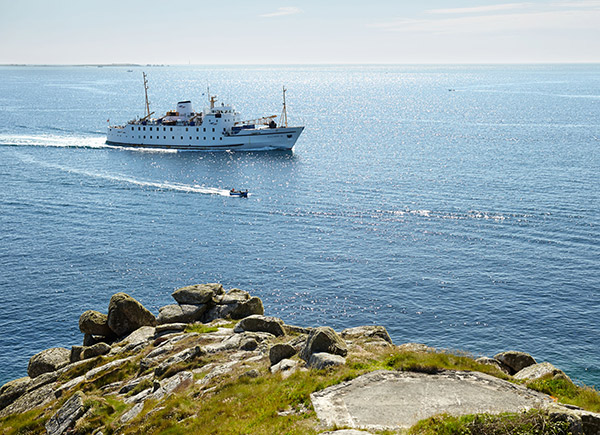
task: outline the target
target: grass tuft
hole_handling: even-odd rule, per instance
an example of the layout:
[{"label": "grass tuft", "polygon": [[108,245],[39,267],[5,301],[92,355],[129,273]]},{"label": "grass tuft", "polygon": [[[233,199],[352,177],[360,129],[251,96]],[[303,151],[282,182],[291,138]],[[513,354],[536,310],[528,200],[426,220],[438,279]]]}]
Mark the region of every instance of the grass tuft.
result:
[{"label": "grass tuft", "polygon": [[407,431],[409,435],[504,435],[508,434],[515,435],[566,435],[570,434],[568,421],[553,421],[547,413],[539,410],[531,410],[523,413],[506,413],[497,415],[485,414],[469,415],[457,417],[444,414],[428,418],[419,422]]},{"label": "grass tuft", "polygon": [[600,412],[600,393],[592,387],[582,386],[577,386],[569,379],[563,376],[552,376],[551,374],[528,383],[527,386],[532,389],[555,397],[562,403],[574,405],[593,412]]}]

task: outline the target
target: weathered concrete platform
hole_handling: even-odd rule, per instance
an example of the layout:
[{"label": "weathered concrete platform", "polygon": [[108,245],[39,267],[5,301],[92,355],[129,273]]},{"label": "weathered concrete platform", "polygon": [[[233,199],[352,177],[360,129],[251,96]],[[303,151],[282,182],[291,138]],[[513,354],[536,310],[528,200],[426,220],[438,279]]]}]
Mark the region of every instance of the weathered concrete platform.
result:
[{"label": "weathered concrete platform", "polygon": [[442,413],[457,415],[488,413],[516,412],[533,408],[541,408],[552,404],[552,400],[548,396],[488,375],[477,372],[447,371],[434,374],[386,371],[382,370],[366,374],[355,379],[312,394],[311,399],[319,419],[329,426],[333,425],[376,430],[409,428],[420,420]]}]

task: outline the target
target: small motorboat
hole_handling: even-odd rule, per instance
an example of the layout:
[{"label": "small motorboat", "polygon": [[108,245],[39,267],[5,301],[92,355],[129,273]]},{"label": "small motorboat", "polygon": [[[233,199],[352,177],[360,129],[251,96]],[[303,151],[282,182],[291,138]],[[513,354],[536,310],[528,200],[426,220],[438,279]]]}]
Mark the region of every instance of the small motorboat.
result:
[{"label": "small motorboat", "polygon": [[248,196],[248,191],[247,189],[243,191],[241,190],[236,190],[232,188],[229,193],[230,195],[230,196],[247,198]]}]

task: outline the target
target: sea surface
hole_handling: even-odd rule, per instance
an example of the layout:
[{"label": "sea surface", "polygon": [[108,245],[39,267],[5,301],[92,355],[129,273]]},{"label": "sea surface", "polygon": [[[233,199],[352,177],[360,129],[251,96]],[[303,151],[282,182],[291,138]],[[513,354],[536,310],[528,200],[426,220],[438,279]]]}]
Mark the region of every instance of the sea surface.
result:
[{"label": "sea surface", "polygon": [[[580,383],[600,386],[600,65],[328,66],[0,67],[0,383],[25,375],[29,358],[44,348],[82,344],[77,319],[87,308],[106,312],[111,294],[125,290],[157,314],[160,306],[172,303],[171,291],[182,286],[212,281],[246,290],[263,299],[267,314],[301,326],[329,325],[338,330],[366,324],[384,324],[396,344],[412,342],[488,356],[507,349],[529,352],[539,361],[550,361]],[[249,119],[281,113],[281,86],[286,85],[289,123],[306,127],[292,152],[163,152],[112,148],[104,145],[106,125],[125,122],[144,113],[142,70],[149,75],[151,109],[159,114],[174,108],[177,101],[191,99],[198,110],[207,104],[207,87]],[[229,198],[224,192],[233,187],[251,191],[249,199]]]}]

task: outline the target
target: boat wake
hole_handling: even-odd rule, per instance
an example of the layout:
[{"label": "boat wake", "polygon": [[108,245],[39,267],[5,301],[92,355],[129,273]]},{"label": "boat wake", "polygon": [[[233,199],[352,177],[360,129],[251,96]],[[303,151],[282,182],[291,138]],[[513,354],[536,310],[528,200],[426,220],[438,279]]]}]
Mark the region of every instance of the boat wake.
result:
[{"label": "boat wake", "polygon": [[12,146],[31,146],[85,148],[101,148],[106,147],[105,142],[105,136],[85,136],[75,135],[71,136],[67,135],[54,135],[50,134],[32,135],[14,135],[0,134],[0,144]]},{"label": "boat wake", "polygon": [[103,179],[112,182],[121,183],[159,190],[174,191],[189,193],[193,193],[215,195],[230,197],[229,190],[213,187],[208,187],[196,184],[188,184],[165,181],[160,182],[141,180],[123,175],[98,172],[67,167],[59,164],[39,161],[27,155],[21,155],[16,153],[18,158],[23,162],[33,164],[73,174],[81,175],[92,178]]}]

